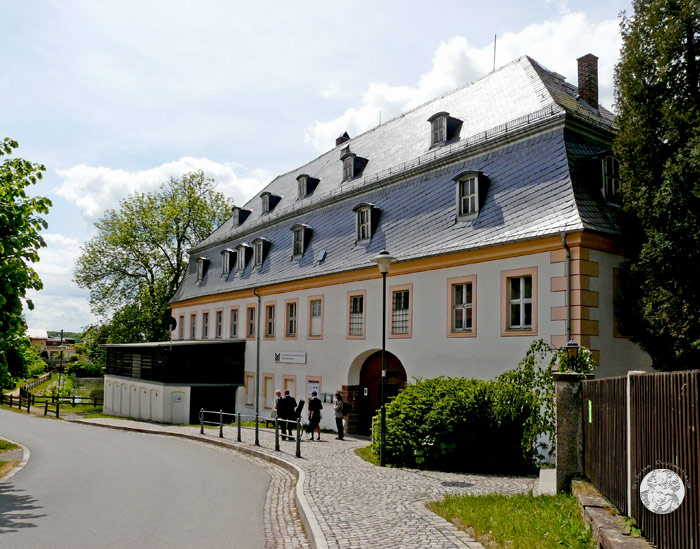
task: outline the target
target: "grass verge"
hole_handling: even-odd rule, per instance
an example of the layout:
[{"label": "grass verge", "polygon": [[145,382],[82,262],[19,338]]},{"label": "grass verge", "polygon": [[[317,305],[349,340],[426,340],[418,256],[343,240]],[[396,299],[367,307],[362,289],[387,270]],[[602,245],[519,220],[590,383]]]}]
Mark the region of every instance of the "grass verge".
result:
[{"label": "grass verge", "polygon": [[0,460],[0,479],[1,479],[16,467],[20,462],[20,460],[4,461]]},{"label": "grass verge", "polygon": [[371,445],[369,446],[363,447],[355,449],[355,453],[361,458],[366,461],[374,465],[379,466],[379,456],[375,455],[371,450]]},{"label": "grass verge", "polygon": [[0,452],[5,452],[19,449],[22,448],[18,445],[2,439],[0,439]]},{"label": "grass verge", "polygon": [[594,549],[596,545],[589,529],[582,520],[575,497],[568,495],[544,496],[523,495],[514,496],[492,495],[471,496],[465,495],[448,495],[444,500],[428,504],[429,509],[468,532],[485,546],[513,549],[530,549],[534,547],[541,549],[566,547],[580,549]]}]

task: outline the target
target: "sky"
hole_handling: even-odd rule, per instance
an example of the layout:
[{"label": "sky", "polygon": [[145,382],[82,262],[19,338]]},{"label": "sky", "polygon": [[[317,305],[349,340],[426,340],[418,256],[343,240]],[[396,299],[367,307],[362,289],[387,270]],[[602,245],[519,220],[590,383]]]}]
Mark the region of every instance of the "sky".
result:
[{"label": "sky", "polygon": [[526,54],[576,85],[577,58],[589,52],[599,56],[600,104],[613,109],[613,72],[620,52],[619,15],[632,9],[628,0],[553,1],[509,0],[489,3],[478,0],[445,0],[432,4],[407,0],[348,0],[342,4],[323,1],[112,0],[108,2],[69,0],[1,0],[0,138],[11,137],[19,142],[18,156],[46,166],[45,178],[30,191],[53,200],[39,262],[34,264],[45,289],[28,293],[36,308],[25,312],[29,328],[78,331],[100,320],[90,312],[89,293],[72,282],[74,267],[82,247],[95,233],[94,223],[130,193],[155,191],[163,181],[199,169],[217,181],[218,189],[241,205],[279,174],[287,173],[335,146],[335,138],[346,130],[352,137],[433,98],[492,71],[496,35],[496,68]]}]

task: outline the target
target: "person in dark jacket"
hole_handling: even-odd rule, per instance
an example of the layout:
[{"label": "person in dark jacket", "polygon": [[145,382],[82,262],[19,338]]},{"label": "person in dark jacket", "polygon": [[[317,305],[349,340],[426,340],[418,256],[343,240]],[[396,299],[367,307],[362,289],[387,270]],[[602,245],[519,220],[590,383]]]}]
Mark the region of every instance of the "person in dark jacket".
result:
[{"label": "person in dark jacket", "polygon": [[317,391],[312,391],[310,400],[309,398],[308,412],[310,440],[314,440],[314,430],[317,430],[318,440],[322,440],[320,438],[321,430],[320,432],[321,410],[323,409],[323,405],[321,401],[317,396]]},{"label": "person in dark jacket", "polygon": [[292,420],[296,420],[295,413],[297,404],[295,399],[290,394],[289,390],[286,390],[283,397],[278,404],[278,417],[281,421],[282,439],[284,440],[288,439],[293,441],[293,425]]}]

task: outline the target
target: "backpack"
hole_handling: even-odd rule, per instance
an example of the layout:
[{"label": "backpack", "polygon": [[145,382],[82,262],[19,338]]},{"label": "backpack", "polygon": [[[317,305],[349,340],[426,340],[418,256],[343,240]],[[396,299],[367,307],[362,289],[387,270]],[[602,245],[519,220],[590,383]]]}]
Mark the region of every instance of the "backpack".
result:
[{"label": "backpack", "polygon": [[350,408],[350,403],[347,401],[343,401],[342,404],[342,412],[343,416],[345,416],[349,415],[351,407]]}]

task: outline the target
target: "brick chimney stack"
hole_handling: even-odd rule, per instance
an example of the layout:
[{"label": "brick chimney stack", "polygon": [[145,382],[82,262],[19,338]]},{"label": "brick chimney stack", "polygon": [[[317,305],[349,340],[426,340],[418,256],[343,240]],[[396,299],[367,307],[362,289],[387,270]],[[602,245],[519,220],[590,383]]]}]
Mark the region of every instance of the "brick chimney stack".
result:
[{"label": "brick chimney stack", "polygon": [[598,109],[598,57],[590,53],[583,56],[578,59],[578,92],[580,97],[593,108]]},{"label": "brick chimney stack", "polygon": [[346,131],[341,135],[336,138],[336,146],[338,146],[350,140],[350,137]]}]

